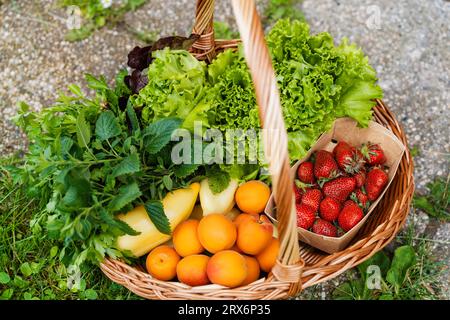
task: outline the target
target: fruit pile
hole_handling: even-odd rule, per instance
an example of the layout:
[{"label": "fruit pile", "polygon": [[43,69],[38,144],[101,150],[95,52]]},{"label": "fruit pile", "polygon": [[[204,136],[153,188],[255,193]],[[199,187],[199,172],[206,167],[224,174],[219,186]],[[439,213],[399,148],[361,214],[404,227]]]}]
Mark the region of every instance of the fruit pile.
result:
[{"label": "fruit pile", "polygon": [[199,205],[195,208],[189,219],[179,224],[174,230],[172,236],[172,246],[168,244],[161,245],[153,249],[146,258],[146,270],[156,279],[167,281],[175,279],[190,286],[199,286],[211,283],[225,286],[231,288],[249,284],[260,278],[261,271],[269,273],[276,261],[279,249],[279,242],[276,237],[276,231],[267,216],[260,214],[264,209],[270,195],[270,187],[259,181],[249,181],[238,187],[234,196],[238,209],[234,208],[226,214],[211,213],[206,215]]},{"label": "fruit pile", "polygon": [[385,166],[386,158],[384,152],[379,144],[366,143],[357,148],[344,141],[339,141],[332,152],[322,150],[315,152],[309,160],[302,163],[298,166],[297,175],[294,186],[294,191],[296,200],[297,226],[318,234],[331,237],[338,237],[349,231],[362,220],[369,207],[380,195],[388,182],[388,177]]}]

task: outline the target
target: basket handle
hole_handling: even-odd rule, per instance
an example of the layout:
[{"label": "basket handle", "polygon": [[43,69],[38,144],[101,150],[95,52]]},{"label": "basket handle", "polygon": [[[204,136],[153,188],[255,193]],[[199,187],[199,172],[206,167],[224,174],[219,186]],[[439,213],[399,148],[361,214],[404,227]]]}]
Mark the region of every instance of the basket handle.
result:
[{"label": "basket handle", "polygon": [[[290,173],[290,165],[288,151],[288,140],[283,118],[277,83],[270,54],[264,38],[264,34],[261,22],[257,12],[254,0],[232,0],[233,7],[244,48],[245,57],[253,79],[261,124],[264,129],[263,133],[264,149],[272,178],[274,199],[277,206],[277,218],[279,222],[280,244],[280,249],[277,262],[271,272],[278,280],[292,283],[288,294],[293,295],[301,290],[301,273],[305,262],[299,256],[299,250],[294,197],[293,192],[293,178]],[[214,0],[198,0],[194,33],[200,34],[204,39],[196,44],[196,49],[205,48],[207,56],[214,56],[214,44],[211,46],[211,36],[214,43],[213,18]]]},{"label": "basket handle", "polygon": [[197,0],[195,24],[193,28],[193,33],[200,35],[200,38],[193,44],[192,49],[193,52],[198,59],[206,59],[210,62],[215,56],[215,41],[213,24],[214,18],[213,19],[214,11],[214,0]]}]

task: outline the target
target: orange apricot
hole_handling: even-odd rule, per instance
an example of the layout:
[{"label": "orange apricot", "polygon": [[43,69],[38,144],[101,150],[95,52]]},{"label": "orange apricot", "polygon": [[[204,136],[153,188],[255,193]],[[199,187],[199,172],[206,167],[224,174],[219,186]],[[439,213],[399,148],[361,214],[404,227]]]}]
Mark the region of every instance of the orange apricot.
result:
[{"label": "orange apricot", "polygon": [[237,205],[242,212],[253,214],[258,214],[262,212],[265,208],[270,196],[270,188],[263,182],[257,180],[253,180],[245,183],[239,186],[235,194],[235,198]]},{"label": "orange apricot", "polygon": [[173,233],[173,241],[174,247],[177,252],[180,256],[184,257],[195,254],[198,254],[204,251],[204,249],[198,238],[197,227],[198,229],[199,221],[197,220],[191,219],[183,222],[176,227]]},{"label": "orange apricot", "polygon": [[207,265],[210,258],[205,255],[196,254],[185,257],[179,261],[176,269],[178,280],[181,282],[191,286],[196,286],[205,285],[209,283],[209,281],[206,270],[207,270]]},{"label": "orange apricot", "polygon": [[239,225],[237,235],[237,239],[236,243],[239,249],[243,252],[247,254],[253,255],[257,255],[266,248],[270,241],[272,237],[273,231],[273,226],[266,216],[262,215],[257,221],[250,219],[245,220]]},{"label": "orange apricot", "polygon": [[167,281],[171,280],[175,277],[176,273],[176,267],[180,259],[180,257],[177,253],[172,247],[166,245],[162,245],[153,249],[148,255],[146,259],[146,266],[148,273],[157,279]]},{"label": "orange apricot", "polygon": [[259,215],[258,214],[254,214],[242,213],[238,215],[233,221],[237,228],[238,228],[241,223],[245,221],[251,220],[256,221],[259,219]]},{"label": "orange apricot", "polygon": [[215,284],[221,285],[232,288],[240,285],[247,277],[247,266],[246,259],[240,254],[235,251],[231,250],[225,250],[215,253],[210,259],[207,266],[207,274],[210,281]]},{"label": "orange apricot", "polygon": [[279,250],[279,245],[280,247],[279,240],[276,238],[272,238],[267,247],[260,253],[256,256],[257,261],[258,260],[261,270],[265,271],[266,272],[270,272],[274,265],[275,265]]},{"label": "orange apricot", "polygon": [[202,218],[198,226],[197,232],[199,241],[206,250],[212,253],[218,252],[222,250],[230,249],[234,244],[236,240],[237,235],[237,231],[235,226],[231,220],[223,215],[219,214],[211,214]]},{"label": "orange apricot", "polygon": [[243,255],[246,261],[247,267],[247,276],[243,282],[242,281],[241,286],[249,284],[259,279],[260,273],[260,267],[258,262],[256,258],[245,255]]}]

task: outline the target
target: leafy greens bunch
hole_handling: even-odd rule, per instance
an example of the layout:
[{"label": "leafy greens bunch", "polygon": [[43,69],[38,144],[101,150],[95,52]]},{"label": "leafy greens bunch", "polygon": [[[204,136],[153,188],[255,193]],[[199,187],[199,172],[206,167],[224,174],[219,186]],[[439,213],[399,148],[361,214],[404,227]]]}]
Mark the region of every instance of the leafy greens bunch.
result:
[{"label": "leafy greens bunch", "polygon": [[182,125],[179,118],[165,118],[144,126],[131,104],[121,105],[120,100],[130,92],[124,81],[125,71],[118,75],[115,89],[110,89],[104,80],[87,75],[88,85],[97,92],[95,99],[86,98],[78,86],[70,86],[73,96],[62,96],[54,106],[44,109],[40,113],[30,112],[27,105],[22,104],[20,113],[16,120],[30,139],[29,151],[24,164],[15,175],[16,182],[28,185],[31,196],[40,199],[48,214],[48,221],[38,221],[46,224],[50,238],[57,239],[63,243],[61,257],[64,262],[79,265],[86,261],[100,262],[106,254],[112,257],[120,257],[124,254],[115,249],[115,238],[122,234],[138,234],[125,223],[115,218],[115,214],[128,211],[138,205],[144,205],[156,227],[163,233],[170,233],[170,224],[164,213],[160,199],[169,191],[186,186],[195,175],[198,165],[174,165],[171,161],[171,133]]}]

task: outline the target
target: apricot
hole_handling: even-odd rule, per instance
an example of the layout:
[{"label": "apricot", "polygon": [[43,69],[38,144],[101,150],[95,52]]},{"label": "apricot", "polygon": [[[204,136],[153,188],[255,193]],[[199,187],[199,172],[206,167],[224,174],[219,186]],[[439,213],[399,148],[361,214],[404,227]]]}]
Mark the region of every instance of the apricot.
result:
[{"label": "apricot", "polygon": [[198,238],[197,227],[198,229],[199,221],[197,220],[191,219],[183,222],[176,227],[173,233],[173,241],[174,247],[177,252],[180,256],[184,257],[195,254],[198,254],[204,251],[204,249]]},{"label": "apricot", "polygon": [[259,219],[259,214],[254,214],[242,213],[238,215],[233,221],[237,228],[238,228],[241,223],[245,221],[251,220],[256,221]]},{"label": "apricot", "polygon": [[172,280],[176,275],[176,269],[177,265],[180,260],[180,257],[176,251],[171,247],[166,245],[162,245],[153,249],[148,255],[146,259],[146,268],[149,274],[155,278],[160,280],[167,281]]},{"label": "apricot", "polygon": [[215,253],[210,259],[207,265],[207,274],[210,281],[215,284],[221,285],[232,288],[240,285],[247,277],[247,263],[245,258],[240,254],[235,251],[231,250],[225,250]]},{"label": "apricot", "polygon": [[205,285],[209,283],[209,281],[206,270],[207,270],[207,265],[210,258],[205,255],[194,254],[183,258],[178,264],[176,268],[176,271],[178,279],[181,282],[191,286],[196,286]]},{"label": "apricot", "polygon": [[244,253],[252,255],[256,255],[263,251],[267,246],[272,238],[273,231],[273,227],[271,223],[267,217],[261,214],[261,217],[256,221],[252,219],[248,219],[241,222],[238,228],[237,237],[236,243],[239,249]]},{"label": "apricot", "polygon": [[249,284],[259,279],[260,273],[260,267],[258,262],[256,258],[244,255],[243,255],[246,261],[247,267],[247,276],[243,282],[242,281],[241,286]]},{"label": "apricot", "polygon": [[261,270],[265,271],[266,272],[270,272],[274,265],[275,265],[277,257],[278,257],[279,247],[280,246],[279,241],[277,238],[272,238],[267,247],[260,253],[256,256],[257,261],[258,260]]},{"label": "apricot", "polygon": [[242,212],[253,214],[258,214],[262,212],[265,208],[270,196],[270,188],[263,182],[257,180],[253,180],[245,183],[239,186],[235,194],[235,198],[237,205]]},{"label": "apricot", "polygon": [[237,231],[235,226],[231,220],[223,215],[219,214],[211,214],[202,218],[202,219],[199,223],[197,231],[199,240],[203,247],[208,251],[212,253],[216,253],[222,250],[230,249],[234,244],[236,240],[237,235]]}]

